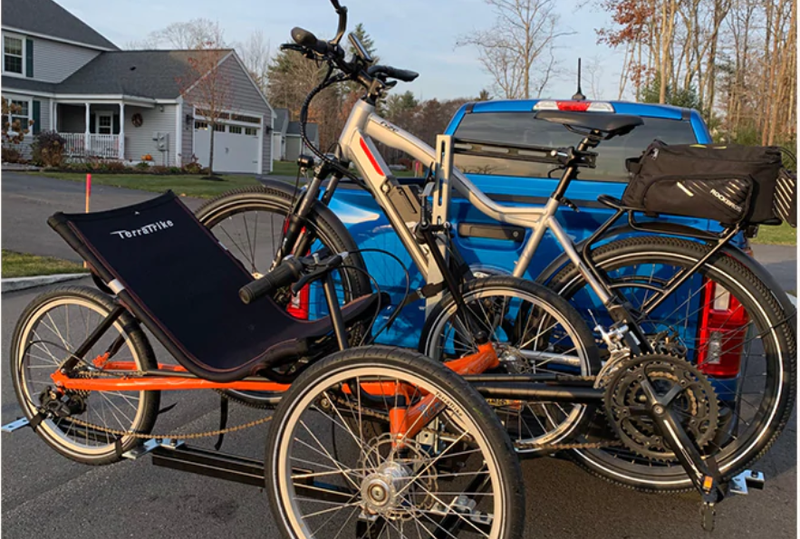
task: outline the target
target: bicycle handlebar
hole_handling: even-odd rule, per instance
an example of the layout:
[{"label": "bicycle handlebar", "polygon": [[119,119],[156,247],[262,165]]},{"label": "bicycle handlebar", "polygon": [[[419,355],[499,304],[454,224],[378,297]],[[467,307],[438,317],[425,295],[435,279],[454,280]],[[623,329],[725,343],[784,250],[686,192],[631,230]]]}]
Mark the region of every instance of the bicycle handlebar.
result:
[{"label": "bicycle handlebar", "polygon": [[320,255],[325,256],[331,253],[326,248],[307,257],[287,257],[274,269],[256,280],[240,288],[239,297],[244,304],[249,304],[262,297],[270,294],[282,288],[292,285],[292,292],[296,294],[307,284],[323,276],[327,273],[339,267],[350,254],[346,252],[332,255],[321,259]]}]

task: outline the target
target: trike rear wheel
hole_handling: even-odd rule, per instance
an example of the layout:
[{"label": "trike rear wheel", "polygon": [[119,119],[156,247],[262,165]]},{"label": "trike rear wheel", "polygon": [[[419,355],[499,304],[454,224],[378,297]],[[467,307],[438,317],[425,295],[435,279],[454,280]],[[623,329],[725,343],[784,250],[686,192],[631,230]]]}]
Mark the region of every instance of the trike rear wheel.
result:
[{"label": "trike rear wheel", "polygon": [[[69,402],[72,413],[45,417],[35,429],[42,439],[62,455],[79,462],[94,465],[108,464],[120,460],[122,453],[136,446],[141,441],[133,435],[119,436],[81,424],[86,423],[118,431],[145,434],[151,430],[157,416],[160,394],[156,391],[123,392],[111,391],[58,391],[50,375],[76,350],[115,307],[113,300],[97,290],[79,286],[55,288],[38,296],[27,306],[16,326],[11,346],[11,372],[16,395],[26,417],[32,421],[41,409],[48,390]],[[103,376],[96,362],[115,361],[133,362],[138,371],[156,367],[154,354],[142,330],[130,315],[124,313],[101,337],[76,366],[71,376],[92,377]]]}]

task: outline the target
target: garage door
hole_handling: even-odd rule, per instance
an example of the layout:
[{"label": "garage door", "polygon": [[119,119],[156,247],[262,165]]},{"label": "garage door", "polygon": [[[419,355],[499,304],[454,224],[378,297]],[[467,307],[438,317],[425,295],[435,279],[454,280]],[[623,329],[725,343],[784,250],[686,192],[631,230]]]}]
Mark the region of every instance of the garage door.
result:
[{"label": "garage door", "polygon": [[[214,140],[214,172],[235,172],[260,173],[258,166],[260,142],[260,129],[255,127],[247,127],[235,125],[217,125]],[[206,122],[195,121],[195,154],[202,166],[208,166],[211,130]]]}]

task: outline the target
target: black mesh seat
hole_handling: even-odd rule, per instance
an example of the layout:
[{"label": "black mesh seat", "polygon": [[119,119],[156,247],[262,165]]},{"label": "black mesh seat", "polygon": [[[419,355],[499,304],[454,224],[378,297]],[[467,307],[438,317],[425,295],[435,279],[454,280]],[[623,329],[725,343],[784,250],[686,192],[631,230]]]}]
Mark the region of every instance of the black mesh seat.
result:
[{"label": "black mesh seat", "polygon": [[577,128],[582,128],[607,134],[604,138],[608,139],[631,132],[634,128],[643,124],[643,119],[637,116],[603,112],[594,112],[548,110],[537,112],[534,118]]},{"label": "black mesh seat", "polygon": [[[218,382],[229,382],[253,375],[266,368],[292,360],[305,353],[314,341],[331,333],[332,327],[329,317],[313,321],[301,321],[290,316],[269,298],[245,306],[238,298],[238,289],[254,279],[244,268],[195,217],[173,193],[169,192],[154,199],[135,205],[97,213],[71,214],[55,213],[48,222],[91,266],[104,282],[111,283],[119,298],[153,333],[187,370],[198,376]],[[345,321],[373,315],[377,296],[358,298],[343,309]]]}]

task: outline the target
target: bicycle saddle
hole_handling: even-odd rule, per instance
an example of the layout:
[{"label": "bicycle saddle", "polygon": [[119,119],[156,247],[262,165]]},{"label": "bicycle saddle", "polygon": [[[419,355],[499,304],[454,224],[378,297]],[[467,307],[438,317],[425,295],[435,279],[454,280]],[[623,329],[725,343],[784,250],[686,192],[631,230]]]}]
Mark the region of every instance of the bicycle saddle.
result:
[{"label": "bicycle saddle", "polygon": [[534,116],[537,119],[557,123],[567,126],[587,129],[603,133],[606,140],[611,138],[629,133],[636,127],[645,123],[639,116],[600,112],[560,111],[538,111]]}]

